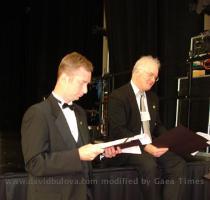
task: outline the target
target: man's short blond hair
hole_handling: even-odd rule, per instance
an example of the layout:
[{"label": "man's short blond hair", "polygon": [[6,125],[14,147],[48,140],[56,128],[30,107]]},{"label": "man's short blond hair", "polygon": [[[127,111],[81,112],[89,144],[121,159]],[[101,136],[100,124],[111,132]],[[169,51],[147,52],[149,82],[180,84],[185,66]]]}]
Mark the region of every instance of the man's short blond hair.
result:
[{"label": "man's short blond hair", "polygon": [[91,62],[84,56],[76,52],[74,52],[67,54],[61,61],[59,67],[58,66],[58,71],[57,76],[60,77],[60,76],[63,72],[70,73],[75,70],[81,67],[82,67],[88,71],[91,72],[93,72],[93,66]]}]

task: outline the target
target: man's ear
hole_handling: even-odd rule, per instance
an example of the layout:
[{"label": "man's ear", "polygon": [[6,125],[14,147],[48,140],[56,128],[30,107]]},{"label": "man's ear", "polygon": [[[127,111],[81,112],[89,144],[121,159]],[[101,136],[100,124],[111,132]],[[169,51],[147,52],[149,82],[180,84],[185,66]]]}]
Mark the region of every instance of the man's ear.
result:
[{"label": "man's ear", "polygon": [[66,85],[69,79],[70,78],[66,75],[68,74],[62,73],[59,78],[59,81],[62,85]]}]

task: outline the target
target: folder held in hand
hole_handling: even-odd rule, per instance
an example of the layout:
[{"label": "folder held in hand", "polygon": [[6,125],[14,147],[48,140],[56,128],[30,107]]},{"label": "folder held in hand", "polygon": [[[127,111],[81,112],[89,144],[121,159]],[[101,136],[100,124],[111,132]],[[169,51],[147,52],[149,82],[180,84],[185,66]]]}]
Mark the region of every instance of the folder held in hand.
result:
[{"label": "folder held in hand", "polygon": [[205,148],[209,145],[208,142],[209,142],[208,139],[205,138],[193,131],[181,125],[172,129],[171,129],[157,138],[153,139],[152,144],[158,147],[168,147],[170,151],[174,152],[180,155],[186,155]]}]

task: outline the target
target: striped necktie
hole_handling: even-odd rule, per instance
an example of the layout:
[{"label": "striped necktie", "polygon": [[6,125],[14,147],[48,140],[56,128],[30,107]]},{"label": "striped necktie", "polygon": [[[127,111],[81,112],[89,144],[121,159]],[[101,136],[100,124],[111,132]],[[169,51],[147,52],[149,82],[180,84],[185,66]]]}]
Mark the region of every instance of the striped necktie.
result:
[{"label": "striped necktie", "polygon": [[[151,139],[152,139],[150,131],[150,127],[149,120],[145,121],[140,120],[142,121],[142,126],[143,124],[142,129],[143,133],[147,134],[150,138]],[[145,101],[145,96],[142,92],[140,95],[141,95],[140,98],[140,113],[142,113],[141,115],[143,115],[143,111],[144,112],[146,112]]]}]

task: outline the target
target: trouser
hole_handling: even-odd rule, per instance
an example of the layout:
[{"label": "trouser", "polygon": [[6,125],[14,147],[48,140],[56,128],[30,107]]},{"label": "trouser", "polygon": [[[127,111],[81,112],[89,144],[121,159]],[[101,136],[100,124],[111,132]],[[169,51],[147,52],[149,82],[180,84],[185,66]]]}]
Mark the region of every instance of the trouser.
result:
[{"label": "trouser", "polygon": [[126,163],[132,166],[135,166],[139,173],[139,180],[141,189],[145,200],[181,200],[184,192],[184,185],[183,181],[186,177],[186,163],[182,158],[175,154],[171,152],[167,152],[159,158],[154,157],[144,151],[141,155],[129,155]]}]

